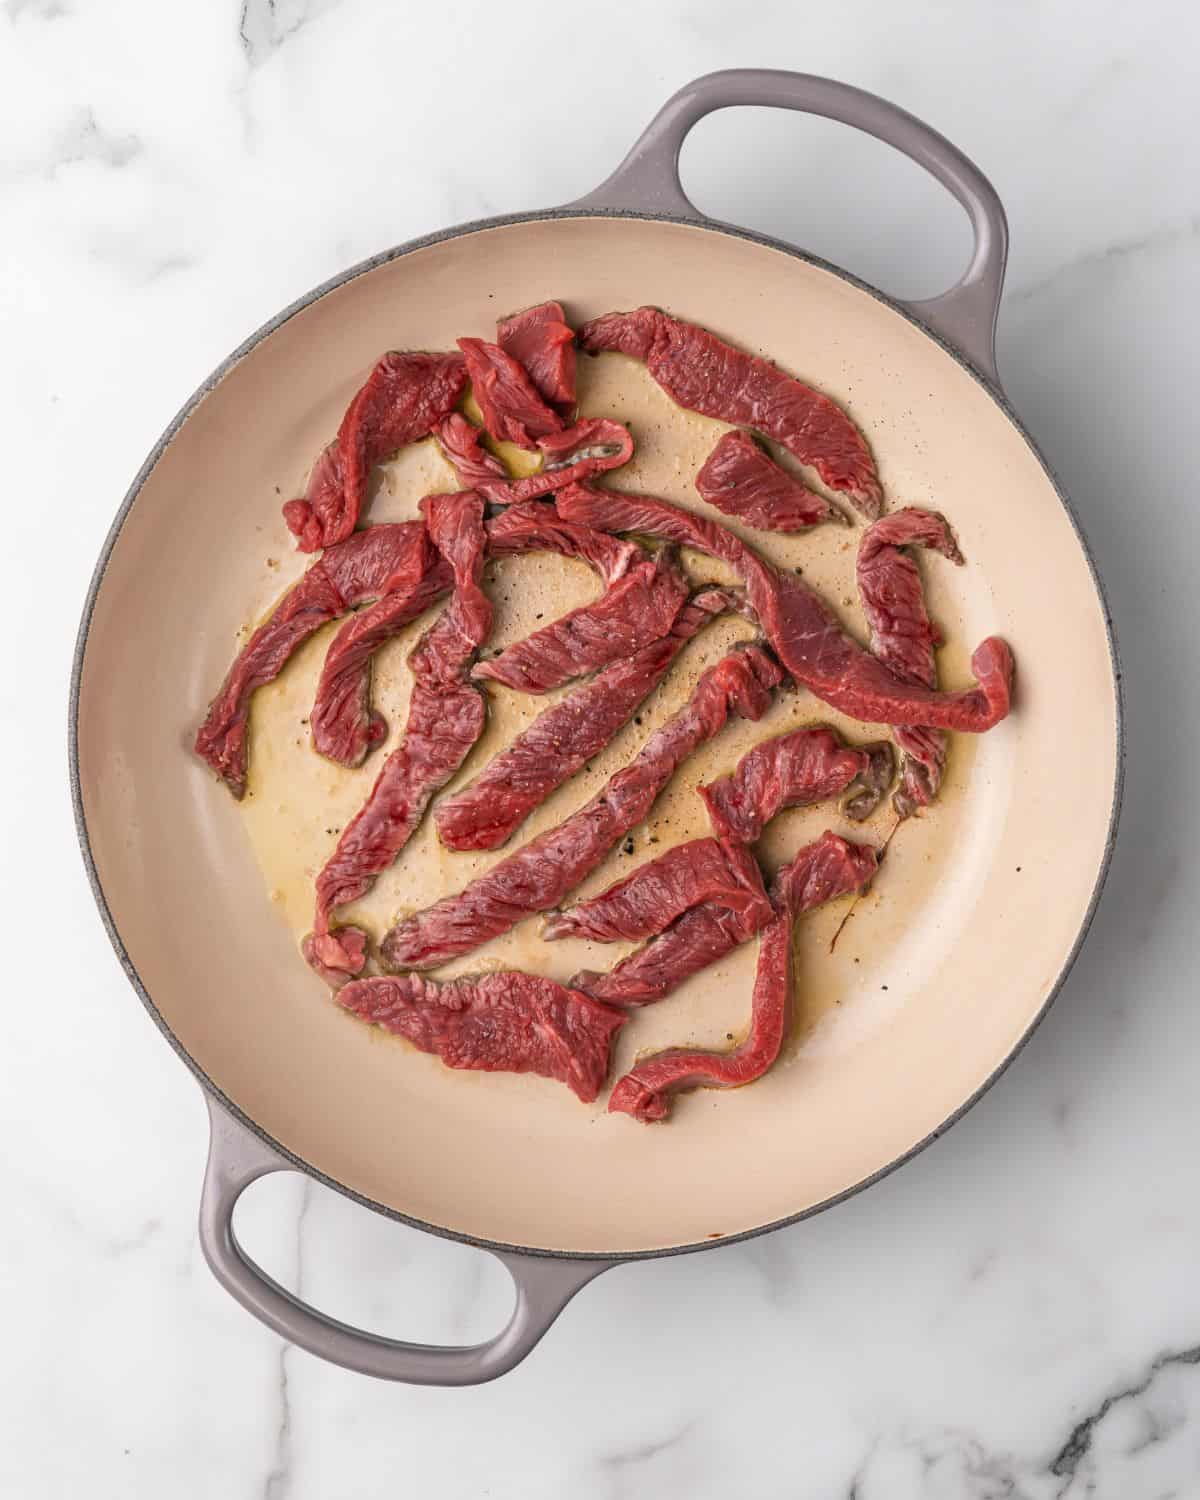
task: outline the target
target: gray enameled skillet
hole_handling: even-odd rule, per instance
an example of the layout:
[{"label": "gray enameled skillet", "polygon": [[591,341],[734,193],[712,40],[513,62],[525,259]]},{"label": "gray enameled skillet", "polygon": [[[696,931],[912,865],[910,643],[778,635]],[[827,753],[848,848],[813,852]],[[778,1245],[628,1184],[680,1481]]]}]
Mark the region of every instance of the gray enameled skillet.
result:
[{"label": "gray enameled skillet", "polygon": [[[736,70],[703,77],[673,96],[608,181],[571,206],[457,227],[377,256],[314,291],[254,335],[217,370],[164,433],[123,502],[96,568],[78,636],[70,708],[72,786],[81,848],[102,917],[132,985],[207,1094],[213,1129],[199,1225],[204,1252],[219,1281],[262,1322],[316,1355],[382,1378],[454,1386],[504,1374],[531,1350],[569,1299],[599,1272],[628,1259],[698,1250],[799,1220],[878,1180],[956,1121],[1018,1052],[1062,983],[1091,921],[1113,844],[1121,786],[1120,680],[1108,611],[1074,514],[1000,392],[993,343],[1008,241],[1003,209],[989,182],[951,143],[894,105],[836,81],[778,71]],[[432,348],[544,296],[561,296],[579,316],[651,302],[696,319],[824,384],[866,427],[894,504],[934,496],[952,516],[972,565],[943,586],[938,606],[970,644],[995,630],[1015,646],[1020,690],[1012,719],[963,750],[961,783],[921,831],[931,858],[954,860],[953,886],[925,885],[915,864],[873,916],[864,964],[888,961],[904,1000],[888,1012],[854,1002],[860,1032],[834,1031],[755,1088],[713,1097],[654,1130],[589,1111],[534,1080],[464,1080],[429,1060],[378,1045],[327,1002],[271,909],[232,803],[184,750],[188,730],[219,679],[248,607],[265,604],[262,551],[284,545],[272,483],[320,448],[364,369],[388,342]],[[965,276],[944,297],[905,306],[785,244],[703,218],[683,194],[676,165],[687,131],[713,109],[761,104],[825,115],[873,134],[925,166],[966,208],[975,238]],[[517,1300],[509,1326],[483,1345],[448,1349],[398,1342],[343,1325],[291,1296],[248,1258],[232,1234],[233,1207],[247,1183],[277,1170],[302,1170],[380,1212],[493,1251],[513,1273]],[[1055,745],[1078,734],[1090,751],[1070,800],[1050,783]],[[714,996],[701,985],[682,1004],[700,1015]]]}]

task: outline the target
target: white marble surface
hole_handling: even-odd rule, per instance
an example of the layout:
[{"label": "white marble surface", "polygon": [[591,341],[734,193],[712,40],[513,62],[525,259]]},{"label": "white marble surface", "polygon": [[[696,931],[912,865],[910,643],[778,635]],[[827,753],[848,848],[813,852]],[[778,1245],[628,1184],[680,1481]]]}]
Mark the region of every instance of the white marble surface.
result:
[{"label": "white marble surface", "polygon": [[[3,1013],[0,1492],[6,1496],[310,1500],[404,1494],[501,1500],[836,1496],[865,1500],[1151,1500],[1200,1495],[1200,1089],[1194,910],[1200,870],[1196,761],[1200,428],[1195,415],[1200,286],[1196,9],[1180,2],[987,5],[612,0],[603,10],[521,3],[424,6],[352,0],[254,0],[164,5],[145,0],[4,0],[0,7],[0,235],[9,663],[0,709],[3,897],[20,936]],[[1008,391],[1076,499],[1107,580],[1124,650],[1131,754],[1122,841],[1094,933],[1056,1007],[1016,1066],[950,1136],[873,1191],[796,1229],[701,1256],[618,1269],[584,1292],[529,1363],[493,1387],[457,1392],[389,1388],[288,1351],[221,1293],[200,1261],[193,1224],[207,1133],[200,1094],[127,988],[96,917],[74,844],[63,753],[67,673],[79,606],[101,540],[130,477],[185,395],[252,328],[320,279],[393,242],[469,217],[566,201],[596,184],[669,92],[692,75],[736,63],[827,71],[893,97],[955,138],[992,175],[1010,211],[1014,247],[999,346]],[[706,122],[688,147],[685,175],[702,207],[789,236],[900,293],[936,292],[961,262],[966,236],[951,203],[883,149],[816,122],[752,115]],[[487,1257],[381,1222],[322,1189],[277,1179],[245,1205],[246,1237],[280,1275],[335,1312],[411,1338],[482,1337],[502,1319],[506,1280]]]}]

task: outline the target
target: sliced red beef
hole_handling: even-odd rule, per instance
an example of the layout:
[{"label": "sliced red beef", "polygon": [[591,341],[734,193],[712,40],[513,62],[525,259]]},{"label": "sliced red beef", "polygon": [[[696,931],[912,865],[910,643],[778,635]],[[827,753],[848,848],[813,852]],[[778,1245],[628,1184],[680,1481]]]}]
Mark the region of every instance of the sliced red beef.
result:
[{"label": "sliced red beef", "polygon": [[585,467],[591,472],[604,472],[628,462],[633,450],[632,438],[624,424],[607,417],[579,418],[576,423],[560,432],[539,439],[538,446],[543,456],[545,473],[542,477],[552,477],[557,487],[573,481],[575,468]]},{"label": "sliced red beef", "polygon": [[609,1113],[626,1113],[647,1124],[668,1118],[675,1094],[699,1087],[737,1087],[762,1077],[777,1059],[789,1022],[793,972],[792,956],[793,918],[786,911],[771,922],[763,931],[753,993],[750,1031],[744,1043],[727,1052],[673,1048],[644,1059],[618,1081],[609,1098]]},{"label": "sliced red beef", "polygon": [[[905,508],[876,521],[862,536],[857,561],[858,588],[870,629],[872,651],[900,679],[931,689],[937,685],[935,649],[941,642],[941,632],[928,616],[918,564],[905,547],[924,546],[961,565],[964,560],[947,522],[940,514],[917,508]],[[904,819],[934,801],[941,784],[948,746],[944,731],[911,725],[896,730],[896,742],[904,753],[900,785],[893,800],[898,815]]]},{"label": "sliced red beef", "polygon": [[602,942],[639,941],[659,935],[684,912],[701,904],[733,912],[743,924],[770,920],[773,915],[755,857],[743,846],[712,838],[701,838],[676,846],[595,897],[548,918],[541,934],[546,941],[570,937]]},{"label": "sliced red beef", "polygon": [[971,659],[979,687],[961,692],[941,692],[901,680],[846,632],[824,599],[798,578],[772,568],[727,529],[682,508],[654,498],[572,485],[557,496],[557,509],[562,517],[614,531],[638,532],[690,546],[725,561],[745,582],[748,598],[772,647],[793,677],[834,707],[861,721],[929,726],[983,733],[1009,712],[1013,661],[1008,646],[996,636],[986,639]]},{"label": "sliced red beef", "polygon": [[423,522],[369,528],[330,548],[285,595],[266,622],[253,632],[233,663],[196,736],[194,751],[216,771],[240,800],[246,789],[248,712],[254,690],[275,678],[298,647],[322,626],[358,605],[394,589],[410,589],[423,575],[431,556]]},{"label": "sliced red beef", "polygon": [[546,710],[505,749],[497,754],[472,784],[440,803],[434,815],[439,834],[445,845],[456,850],[500,848],[537,806],[604,748],[666,674],[684,644],[708,621],[729,607],[728,592],[711,588],[701,593],[678,615],[668,634],[607,669],[580,690]]},{"label": "sliced red beef", "polygon": [[562,520],[552,503],[544,501],[526,501],[512,506],[487,520],[488,552],[490,557],[521,555],[536,551],[551,551],[586,563],[597,571],[606,584],[612,584],[647,554],[638,545],[595,528]]},{"label": "sliced red beef", "polygon": [[347,540],[326,549],[316,566],[322,568],[338,589],[346,608],[356,608],[389,592],[408,590],[437,558],[423,520],[370,526],[351,535]]},{"label": "sliced red beef", "polygon": [[[329,648],[311,717],[315,744],[320,751],[347,764],[357,764],[387,733],[382,718],[371,710],[370,695],[372,655],[450,587],[451,578],[446,563],[434,554],[428,574],[416,591],[406,580],[397,578],[395,591],[380,598],[367,612],[346,622]],[[562,522],[550,504],[530,502],[512,508],[486,522],[489,556],[506,556],[544,549],[587,562],[607,581],[621,577],[634,561],[646,557],[640,547],[591,528]],[[369,534],[387,530],[376,526]]]},{"label": "sliced red beef", "polygon": [[944,730],[914,726],[896,727],[895,742],[903,753],[900,782],[893,798],[893,805],[900,819],[906,819],[932,803],[940,792],[948,751],[948,739]]},{"label": "sliced red beef", "polygon": [[[378,608],[347,624],[331,646],[313,712],[314,733],[322,734],[322,751],[352,764],[364,739],[367,749],[375,741],[369,702],[370,658],[376,649],[436,600],[438,575],[449,588],[449,575],[431,552],[422,521],[372,526],[329,548],[284,598],[237,656],[196,737],[195,750],[227,783],[237,798],[245,794],[248,710],[254,689],[274,679],[299,646],[326,623],[369,601],[380,600]],[[488,555],[501,556],[548,550],[587,562],[610,584],[646,555],[636,544],[587,526],[562,520],[551,504],[530,502],[514,506],[487,522]],[[426,600],[413,610],[413,598]]]},{"label": "sliced red beef", "polygon": [[495,658],[477,663],[472,670],[472,678],[497,681],[525,693],[544,694],[638,651],[667,634],[688,596],[688,586],[670,547],[654,558],[635,565],[596,600],[573,611],[504,650]]},{"label": "sliced red beef", "polygon": [[936,680],[933,651],[941,642],[941,632],[928,618],[917,563],[903,548],[918,546],[936,551],[959,566],[965,560],[943,515],[912,506],[889,514],[865,530],[860,543],[856,573],[864,607],[872,632],[872,649],[894,673],[929,686]]},{"label": "sliced red beef", "polygon": [[744,911],[713,905],[699,905],[686,911],[653,940],[604,973],[584,969],[571,980],[574,986],[619,1007],[638,1006],[653,1003],[757,934],[774,913],[754,908]]},{"label": "sliced red beef", "polygon": [[[861,796],[864,783],[879,781],[873,757],[880,753],[887,769],[887,781],[874,792],[876,804],[895,768],[890,745],[884,744],[860,749],[846,746],[831,728],[815,727],[798,730],[758,744],[741,759],[733,772],[699,788],[715,832],[720,838],[745,843],[756,842],[768,821],[785,808],[809,805],[836,797],[858,782]],[[860,819],[874,809],[863,799],[856,809]]]},{"label": "sliced red beef", "polygon": [[542,398],[565,418],[569,418],[575,408],[576,357],[573,331],[566,322],[562,306],[551,300],[501,321],[497,329],[497,341],[501,348],[523,366]]},{"label": "sliced red beef", "polygon": [[696,325],[670,317],[656,308],[645,307],[633,312],[608,314],[587,323],[579,331],[579,345],[589,352],[616,351],[644,360],[651,375],[679,405],[715,418],[757,430],[787,448],[800,462],[812,465],[829,487],[843,493],[869,518],[881,514],[882,490],[873,460],[863,436],[848,415],[830,399],[767,361],[741,352]]},{"label": "sliced red beef", "polygon": [[755,720],[762,716],[782,675],[777,663],[756,644],[735,650],[701,675],[687,703],[651,737],[637,757],[573,816],[534,839],[456,893],[395,925],[381,944],[383,957],[392,967],[431,968],[501,935],[526,917],[555,907],[599,864],[620,839],[647,816],[655,800],[685,759],[721,729],[731,711]]},{"label": "sliced red beef", "polygon": [[794,917],[850,889],[860,889],[869,882],[877,865],[873,849],[846,844],[829,833],[822,840],[799,853],[780,873],[771,891],[778,914],[763,931],[753,994],[750,1033],[740,1045],[727,1052],[673,1048],[642,1060],[615,1085],[609,1103],[609,1112],[625,1112],[644,1122],[660,1121],[668,1117],[675,1094],[696,1087],[737,1087],[762,1077],[776,1061],[789,1025],[793,984],[792,959]]},{"label": "sliced red beef", "polygon": [[506,505],[530,500],[619,467],[629,461],[633,452],[633,441],[627,429],[619,423],[607,418],[580,419],[573,427],[539,440],[537,444],[544,457],[543,471],[537,474],[511,481],[480,480],[475,487],[492,502]]},{"label": "sliced red beef", "polygon": [[338,1003],[367,1022],[404,1037],[424,1052],[436,1054],[449,1068],[530,1073],[565,1083],[584,1103],[595,1100],[607,1076],[612,1039],[626,1018],[589,998],[545,978],[507,970],[440,983],[412,974],[366,978],[346,983],[337,994]]},{"label": "sliced red beef", "polygon": [[251,696],[258,687],[273,680],[296,649],[325,623],[338,617],[344,611],[344,602],[318,562],[284,597],[270,618],[254,632],[230,669],[217,696],[212,701],[193,745],[196,752],[225,782],[240,801],[246,791],[248,718]]},{"label": "sliced red beef", "polygon": [[[637,1006],[653,1003],[754,936],[772,920],[773,912],[756,906],[742,912],[710,903],[688,909],[658,936],[605,973],[585,971],[572,978],[572,985],[612,1005]],[[861,889],[869,883],[878,862],[873,849],[852,844],[827,831],[817,842],[802,849],[789,866],[794,872],[788,890],[797,893],[796,912]]]},{"label": "sliced red beef", "polygon": [[797,532],[832,518],[841,518],[828,501],[779,467],[750,435],[740,430],[724,434],[696,476],[696,488],[705,501],[756,528],[780,532]]},{"label": "sliced red beef", "polygon": [[460,338],[457,343],[465,358],[473,394],[482,414],[485,427],[494,440],[511,442],[525,449],[536,449],[538,439],[560,431],[564,425],[561,417],[545,403],[521,364],[498,345],[478,338]]},{"label": "sliced red beef", "polygon": [[383,716],[371,708],[371,661],[378,649],[440,600],[451,586],[452,574],[447,564],[439,557],[412,587],[387,593],[370,607],[348,618],[331,643],[323,665],[310,720],[314,748],[325,757],[351,768],[361,764],[369,751],[387,737],[387,725]]},{"label": "sliced red beef", "polygon": [[390,352],[378,362],[346,412],[336,438],[315,463],[304,498],[290,501],[283,507],[284,517],[301,550],[311,552],[347,539],[353,531],[365,501],[368,477],[373,467],[405,445],[428,436],[459,401],[466,383],[466,366],[461,354],[402,353]]},{"label": "sliced red beef", "polygon": [[480,586],[485,543],[481,500],[469,492],[430,497],[422,502],[432,540],[452,570],[455,588],[449,605],[416,647],[410,660],[414,680],[403,741],[387,758],[367,801],[341,835],[337,847],[318,877],[314,930],[305,945],[306,956],[317,970],[359,971],[365,958],[365,936],[352,926],[330,931],[330,916],[338,908],[367,894],[379,874],[388,869],[410,838],[434,793],[456,772],[482,732],[486,715],[486,700],[464,679],[475,652],[491,628],[491,607]]},{"label": "sliced red beef", "polygon": [[447,458],[456,470],[461,486],[472,487],[480,480],[506,479],[507,471],[502,461],[483,446],[480,431],[461,412],[453,411],[434,428],[436,436]]}]

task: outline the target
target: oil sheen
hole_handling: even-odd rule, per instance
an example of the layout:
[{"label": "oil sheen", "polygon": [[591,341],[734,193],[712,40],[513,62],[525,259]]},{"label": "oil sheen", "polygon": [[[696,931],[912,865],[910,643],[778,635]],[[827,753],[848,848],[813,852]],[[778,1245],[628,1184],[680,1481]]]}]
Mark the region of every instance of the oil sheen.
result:
[{"label": "oil sheen", "polygon": [[[311,748],[308,721],[323,658],[336,622],[310,640],[275,682],[257,691],[252,707],[249,792],[241,807],[244,826],[276,909],[298,942],[312,925],[314,879],[371,787],[385,758],[402,736],[410,688],[407,657],[433,617],[432,611],[383,648],[373,663],[372,699],[388,723],[388,739],[355,771],[323,761]],[[932,909],[953,898],[939,880],[940,851],[962,835],[963,786],[977,752],[972,736],[954,736],[946,781],[939,803],[895,832],[872,892],[853,903],[848,897],[797,921],[795,1026],[789,1057],[804,1043],[832,1047],[903,1002],[906,930],[894,894],[904,890],[903,910]],[[610,415],[628,424],[636,441],[634,459],[606,481],[614,488],[649,492],[717,518],[780,567],[794,570],[825,595],[851,630],[866,638],[854,582],[854,559],[861,526],[828,524],[792,537],[755,531],[706,506],[695,490],[694,477],[727,425],[678,409],[638,364],[619,355],[579,360],[580,409],[587,415]],[[338,913],[378,938],[396,918],[459,889],[527,839],[563,820],[594,793],[688,697],[700,673],[754,629],[743,619],[722,618],[685,647],[668,677],[600,756],[534,813],[503,850],[461,854],[443,849],[427,816],[396,864],[364,900]],[[727,772],[753,744],[803,725],[830,723],[855,744],[884,736],[887,729],[846,719],[800,688],[780,691],[766,716],[755,725],[737,719],[689,760],[655,805],[649,820],[603,862],[576,895],[591,895],[674,844],[710,832],[696,786]],[[745,1030],[757,946],[750,943],[644,1012],[621,1040],[618,1064],[639,1050],[673,1044],[728,1045]],[[490,646],[501,647],[598,595],[601,585],[588,567],[547,554],[488,562],[484,582],[496,614]],[[634,945],[540,940],[541,917],[533,917],[484,947],[445,966],[442,975],[514,966],[563,980],[582,967],[607,969]],[[375,475],[368,515],[371,522],[411,519],[423,494],[456,488],[455,476],[432,440],[411,446]],[[757,849],[768,874],[826,828],[882,847],[896,826],[889,802],[869,824],[851,824],[834,804],[784,813],[770,825]],[[938,660],[943,683],[953,687],[970,680],[965,629],[971,569],[953,569],[936,558],[921,560],[930,606],[949,639]],[[489,682],[487,729],[448,789],[465,784],[548,704],[572,690],[533,698]],[[685,550],[682,561],[694,583],[735,581],[722,564]],[[506,444],[493,446],[515,474],[532,472],[537,458]],[[818,489],[817,477],[775,448],[774,457]],[[841,1011],[865,999],[850,1022]],[[939,501],[953,523],[953,498]],[[892,505],[923,502],[893,495]]]}]

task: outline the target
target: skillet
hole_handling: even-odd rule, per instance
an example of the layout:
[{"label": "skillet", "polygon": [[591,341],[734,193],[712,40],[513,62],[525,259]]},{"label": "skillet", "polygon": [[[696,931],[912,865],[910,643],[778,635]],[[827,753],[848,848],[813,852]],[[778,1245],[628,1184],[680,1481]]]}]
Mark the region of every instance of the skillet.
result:
[{"label": "skillet", "polygon": [[[500,1376],[529,1352],[569,1299],[598,1273],[630,1259],[690,1252],[791,1224],[864,1188],[937,1137],[996,1079],[1029,1036],[1064,980],[1094,913],[1114,840],[1123,769],[1117,648],[1098,579],[1071,507],[1001,393],[993,345],[1007,249],[1006,216],[991,184],[951,143],[894,105],[838,82],[794,73],[736,69],[695,80],[667,103],[612,176],[576,204],[455,227],[376,256],[313,291],[252,336],[193,395],[149,455],[118,512],[89,588],[76,649],[70,705],[71,778],[80,845],[102,918],[135,991],[206,1093],[213,1128],[199,1223],[203,1250],[218,1280],[261,1321],[314,1354],[377,1377],[458,1386]],[[271,858],[308,803],[311,753],[263,759],[278,818],[273,839],[246,819],[187,751],[196,720],[223,673],[250,608],[264,609],[301,568],[279,520],[277,486],[298,484],[369,365],[385,347],[441,348],[549,295],[563,298],[573,320],[648,302],[702,323],[820,386],[852,410],[877,454],[890,503],[935,504],[951,515],[970,567],[937,573],[934,605],[955,647],[942,654],[943,685],[964,683],[968,646],[994,632],[1010,640],[1020,672],[1014,714],[988,736],[956,740],[943,802],[895,843],[885,874],[830,956],[833,912],[802,924],[800,987],[823,998],[803,1044],[755,1088],[689,1099],[671,1126],[648,1128],[589,1109],[540,1079],[454,1074],[342,1016],[296,954],[287,890],[271,889]],[[762,104],[825,115],[876,135],[927,168],[964,206],[974,231],[973,257],[959,284],[935,300],[905,305],[791,246],[701,216],[683,193],[676,166],[687,131],[713,109]],[[497,1337],[474,1347],[435,1347],[388,1340],[330,1319],[274,1283],[239,1247],[231,1222],[239,1193],[258,1176],[298,1169],[382,1213],[496,1253],[516,1282],[513,1317]],[[696,503],[666,457],[691,476],[711,439],[642,380],[622,389],[591,360],[589,412],[619,397],[646,450],[638,486]],[[753,952],[696,979],[623,1045],[630,1049],[719,1034],[743,1018]],[[270,725],[302,703],[316,667],[299,662],[264,713]],[[521,577],[555,608],[580,585],[544,569]],[[766,733],[761,725],[722,741],[717,768]],[[816,551],[804,571],[821,584],[846,560]],[[327,780],[321,786],[353,807],[364,784]],[[446,878],[425,854],[410,879]],[[813,718],[801,694],[786,712]]]}]

